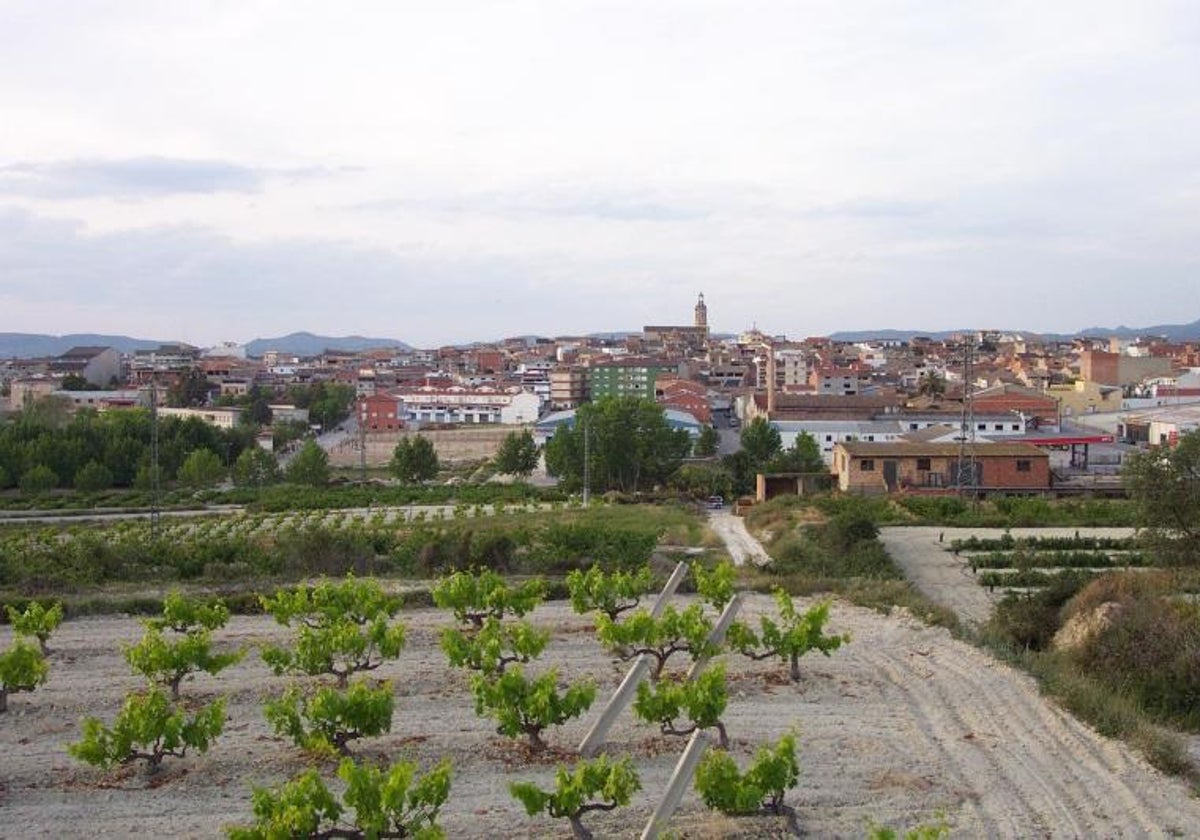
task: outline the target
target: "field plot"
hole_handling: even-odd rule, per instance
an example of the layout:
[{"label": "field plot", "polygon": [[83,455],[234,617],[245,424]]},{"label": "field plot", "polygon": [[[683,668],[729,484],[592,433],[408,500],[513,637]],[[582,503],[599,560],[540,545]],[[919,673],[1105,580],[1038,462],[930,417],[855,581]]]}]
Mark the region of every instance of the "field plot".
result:
[{"label": "field plot", "polygon": [[[903,616],[888,617],[837,602],[829,630],[850,633],[854,639],[828,658],[813,654],[801,660],[802,682],[791,685],[781,664],[725,656],[730,678],[730,705],[725,719],[738,760],[744,764],[757,746],[798,726],[801,784],[787,799],[797,808],[801,830],[813,836],[863,836],[868,820],[903,828],[943,816],[956,835],[997,837],[1186,835],[1200,825],[1200,805],[1179,781],[1162,776],[1117,743],[1101,738],[1038,696],[1031,680],[937,630]],[[210,752],[169,762],[151,781],[132,768],[107,774],[75,763],[64,751],[87,713],[111,721],[125,691],[141,686],[122,659],[119,645],[137,640],[142,626],[128,618],[92,618],[66,622],[54,637],[50,681],[35,693],[15,696],[0,723],[0,803],[6,828],[25,836],[220,836],[222,827],[249,819],[251,786],[276,784],[310,765],[294,746],[273,737],[262,716],[261,702],[290,683],[271,674],[255,652],[221,675],[184,683],[183,694],[199,701],[229,695],[229,723]],[[534,669],[559,665],[566,680],[591,675],[600,684],[600,697],[586,718],[546,734],[554,753],[543,760],[495,734],[490,723],[474,716],[465,676],[448,668],[435,640],[449,617],[431,608],[401,612],[410,636],[402,657],[374,673],[392,682],[398,698],[391,735],[358,743],[357,755],[377,759],[415,758],[425,767],[448,755],[455,765],[452,793],[441,819],[449,837],[565,836],[565,826],[527,817],[506,790],[512,780],[532,780],[548,786],[556,758],[569,762],[574,748],[625,671],[595,642],[590,618],[576,616],[562,603],[549,603],[532,614],[534,622],[553,631],[553,641]],[[644,786],[629,808],[587,820],[599,836],[637,836],[656,804],[684,744],[636,721],[628,710],[609,737],[612,755],[632,754]],[[706,813],[696,794],[689,794],[671,828],[684,836],[780,836],[784,823],[771,818],[736,821]],[[289,632],[263,617],[236,617],[216,637],[223,646],[286,641]],[[743,616],[774,610],[768,596],[751,596]]]}]

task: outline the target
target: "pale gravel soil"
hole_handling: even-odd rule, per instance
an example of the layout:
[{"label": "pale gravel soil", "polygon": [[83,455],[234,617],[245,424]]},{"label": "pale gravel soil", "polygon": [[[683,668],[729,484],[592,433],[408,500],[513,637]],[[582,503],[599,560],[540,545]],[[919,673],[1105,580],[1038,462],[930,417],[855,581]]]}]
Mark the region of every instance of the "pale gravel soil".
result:
[{"label": "pale gravel soil", "polygon": [[[732,699],[725,719],[741,762],[760,744],[799,726],[802,782],[789,798],[809,836],[862,836],[868,820],[905,827],[943,815],[958,837],[1131,837],[1200,834],[1200,805],[1180,782],[1155,771],[1121,745],[1097,735],[1037,695],[1033,681],[947,634],[900,614],[889,617],[838,602],[832,611],[831,630],[850,633],[854,640],[828,658],[815,655],[802,659],[803,683],[787,684],[782,665],[726,656]],[[141,625],[131,618],[91,618],[66,622],[54,637],[50,683],[36,692],[10,697],[10,713],[0,718],[0,837],[213,837],[250,814],[250,785],[277,784],[309,765],[293,746],[273,738],[261,716],[261,700],[289,683],[270,674],[256,652],[218,677],[201,676],[183,686],[187,698],[230,697],[228,729],[208,753],[171,761],[152,783],[131,769],[106,773],[77,764],[64,752],[85,713],[112,720],[125,691],[139,686],[121,658],[120,645],[138,639]],[[525,750],[496,736],[488,722],[475,718],[463,675],[447,670],[435,634],[446,618],[434,609],[403,612],[410,640],[400,659],[375,672],[395,685],[398,702],[391,735],[359,743],[358,753],[372,759],[415,757],[425,766],[448,754],[456,766],[451,800],[442,815],[449,837],[567,836],[564,826],[526,816],[505,789],[510,780],[530,779],[549,784],[554,763],[531,762]],[[586,718],[547,735],[565,761],[624,672],[593,640],[590,620],[573,615],[562,602],[541,606],[532,618],[555,634],[539,668],[557,664],[570,679],[590,674],[601,684],[601,698]],[[599,836],[636,837],[659,799],[683,744],[635,721],[628,710],[611,734],[610,749],[634,754],[644,788],[629,809],[589,820]],[[689,794],[672,828],[685,836],[771,836],[782,832],[779,820],[734,821],[707,815],[695,794]],[[223,646],[286,640],[288,632],[265,617],[235,617],[218,636]],[[747,599],[747,615],[774,609],[768,596]]]}]

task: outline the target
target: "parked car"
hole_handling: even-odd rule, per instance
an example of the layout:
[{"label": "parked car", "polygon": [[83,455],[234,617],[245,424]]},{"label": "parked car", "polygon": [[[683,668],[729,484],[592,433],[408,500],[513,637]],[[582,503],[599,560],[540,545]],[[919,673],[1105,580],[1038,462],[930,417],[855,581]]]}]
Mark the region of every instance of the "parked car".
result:
[{"label": "parked car", "polygon": [[708,509],[717,510],[723,509],[724,505],[723,497],[719,496],[711,496],[707,499],[706,506]]}]

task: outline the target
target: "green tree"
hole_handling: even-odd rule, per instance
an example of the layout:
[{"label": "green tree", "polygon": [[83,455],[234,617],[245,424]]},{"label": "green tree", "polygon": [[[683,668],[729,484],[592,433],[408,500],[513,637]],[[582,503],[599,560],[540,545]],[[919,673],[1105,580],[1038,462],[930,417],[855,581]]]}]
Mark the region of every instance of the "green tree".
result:
[{"label": "green tree", "polygon": [[167,398],[169,405],[176,407],[196,407],[208,404],[210,395],[214,388],[202,370],[193,369],[177,379],[168,389]]},{"label": "green tree", "polygon": [[74,480],[74,488],[81,492],[94,492],[110,488],[114,481],[112,473],[106,466],[95,460],[90,460],[76,472]]},{"label": "green tree", "polygon": [[782,442],[780,433],[769,421],[762,417],[756,417],[742,429],[740,437],[741,448],[746,454],[750,464],[755,468],[762,469],[782,451]]},{"label": "green tree", "polygon": [[687,653],[695,659],[714,654],[717,650],[708,640],[713,628],[711,620],[706,616],[701,604],[693,604],[680,611],[669,604],[657,619],[646,609],[640,608],[630,614],[624,621],[619,623],[602,614],[597,616],[596,627],[598,637],[603,645],[625,661],[642,654],[650,655],[656,662],[651,678],[658,681],[669,658],[676,653]]},{"label": "green tree", "polygon": [[700,458],[707,458],[715,456],[718,451],[720,443],[720,436],[716,428],[710,425],[705,425],[701,431],[694,444],[693,451],[694,456]]},{"label": "green tree", "polygon": [[244,487],[260,487],[276,483],[279,479],[279,467],[274,455],[257,445],[252,445],[243,450],[235,462],[233,470],[233,480],[236,485]]},{"label": "green tree", "polygon": [[177,473],[177,480],[185,486],[195,488],[208,487],[216,484],[224,477],[225,469],[219,456],[209,449],[202,448],[193,451],[185,458]]},{"label": "green tree", "polygon": [[419,434],[402,438],[395,448],[388,468],[399,481],[408,484],[431,480],[437,475],[439,468],[439,460],[433,444],[425,437]]},{"label": "green tree", "polygon": [[81,375],[76,373],[72,373],[65,376],[60,383],[60,389],[64,391],[84,391],[90,389],[90,383]]},{"label": "green tree", "polygon": [[1131,456],[1122,472],[1126,487],[1134,504],[1141,537],[1158,564],[1173,567],[1194,567],[1200,564],[1200,432],[1193,431],[1180,436],[1177,445],[1171,448],[1161,447]]},{"label": "green tree", "polygon": [[320,487],[327,484],[329,480],[329,470],[328,455],[322,447],[313,440],[309,440],[300,449],[287,467],[285,474],[288,482]]},{"label": "green tree", "polygon": [[503,577],[490,569],[483,569],[476,573],[456,572],[436,582],[431,593],[434,602],[438,607],[451,610],[458,621],[476,631],[482,629],[487,618],[502,619],[507,613],[520,618],[532,611],[545,597],[546,586],[544,581],[535,579],[512,585]]},{"label": "green tree", "polygon": [[945,394],[946,388],[946,381],[944,377],[935,370],[930,369],[921,374],[918,380],[918,384],[917,391],[919,395],[926,396],[935,401],[939,399]]},{"label": "green tree", "polygon": [[606,397],[578,408],[574,426],[561,426],[545,447],[546,469],[570,488],[583,487],[585,454],[587,459],[587,472],[591,490],[633,492],[665,483],[691,451],[692,441],[686,430],[672,428],[668,422],[663,407],[653,401],[632,397]]},{"label": "green tree", "polygon": [[779,472],[824,473],[828,472],[818,443],[814,437],[806,432],[801,431],[797,436],[792,447],[782,451],[774,457],[769,466],[772,471]]},{"label": "green tree", "polygon": [[58,485],[59,478],[51,468],[42,464],[38,464],[25,472],[21,477],[19,484],[22,494],[29,495],[40,495],[49,491]]},{"label": "green tree", "polygon": [[510,432],[503,440],[493,463],[498,472],[523,477],[529,476],[537,467],[540,451],[530,431],[526,430],[522,432]]},{"label": "green tree", "polygon": [[140,641],[124,649],[125,657],[131,668],[153,682],[170,688],[172,700],[179,698],[179,686],[183,679],[196,672],[202,672],[214,675],[243,659],[244,650],[221,654],[213,652],[210,631],[202,629],[193,630],[173,639],[168,637],[160,630],[149,626]]}]

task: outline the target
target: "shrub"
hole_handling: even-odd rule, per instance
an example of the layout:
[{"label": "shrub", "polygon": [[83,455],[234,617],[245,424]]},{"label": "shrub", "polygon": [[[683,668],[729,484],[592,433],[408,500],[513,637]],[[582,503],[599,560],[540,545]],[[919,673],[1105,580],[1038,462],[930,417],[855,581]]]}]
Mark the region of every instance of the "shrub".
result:
[{"label": "shrub", "polygon": [[593,835],[582,823],[582,816],[591,811],[607,811],[626,806],[641,786],[637,773],[628,757],[613,763],[603,755],[593,760],[579,762],[572,772],[562,765],[556,771],[554,791],[544,791],[531,783],[523,782],[509,784],[510,793],[520,801],[529,815],[545,813],[554,818],[569,820],[574,838],[589,838]]},{"label": "shrub", "polygon": [[612,621],[616,621],[619,615],[638,606],[641,598],[650,588],[652,583],[652,573],[648,565],[634,571],[617,571],[606,573],[596,565],[585,571],[573,570],[568,573],[566,580],[572,607],[576,613],[583,614],[595,610],[604,614]]},{"label": "shrub", "polygon": [[33,691],[36,687],[45,683],[48,673],[48,668],[43,654],[36,648],[18,640],[9,650],[0,655],[0,713],[7,712],[8,694]]},{"label": "shrub", "polygon": [[1143,598],[1135,601],[1120,612],[1111,624],[1073,652],[1072,658],[1090,673],[1110,685],[1112,689],[1129,694],[1148,712],[1158,718],[1189,728],[1200,727],[1200,607],[1166,598]]},{"label": "shrub", "polygon": [[532,580],[518,586],[510,586],[505,579],[493,571],[485,569],[475,574],[460,571],[438,581],[432,589],[432,597],[437,606],[452,611],[456,619],[477,629],[482,627],[485,619],[489,617],[499,619],[508,614],[520,617],[532,611],[545,598],[545,583],[540,580]]},{"label": "shrub", "polygon": [[64,614],[62,603],[56,602],[48,607],[38,601],[31,601],[21,612],[10,606],[6,606],[5,611],[14,631],[17,635],[37,638],[42,655],[50,653],[47,643],[50,636],[63,620]]},{"label": "shrub", "polygon": [[69,754],[82,761],[106,769],[144,759],[149,773],[155,772],[166,756],[184,757],[189,748],[204,752],[221,733],[225,722],[225,702],[223,698],[203,707],[190,717],[181,709],[174,707],[164,693],[157,689],[128,695],[112,727],[105,727],[99,719],[90,716],[83,721],[83,739],[68,746]]},{"label": "shrub", "polygon": [[733,597],[736,572],[732,562],[722,561],[709,570],[699,563],[692,564],[692,572],[695,579],[697,592],[705,603],[709,604],[718,611],[722,611]]},{"label": "shrub", "polygon": [[50,467],[39,464],[26,471],[20,478],[19,485],[22,495],[40,495],[48,492],[58,485],[59,477]]},{"label": "shrub", "polygon": [[766,616],[760,617],[760,629],[757,633],[744,623],[735,621],[730,627],[727,638],[731,648],[754,660],[778,657],[789,664],[789,677],[794,682],[800,681],[799,658],[810,651],[818,650],[826,656],[850,640],[849,635],[825,635],[823,631],[828,620],[831,602],[827,600],[819,602],[802,613],[798,612],[792,599],[782,588],[776,588],[773,593],[779,610],[781,624]]},{"label": "shrub", "polygon": [[377,581],[348,578],[340,583],[322,582],[315,587],[279,591],[273,598],[262,598],[262,605],[281,625],[290,626],[294,622],[300,622],[294,651],[272,646],[262,648],[262,657],[276,674],[290,672],[311,675],[331,674],[335,677],[339,687],[345,687],[353,674],[378,668],[384,660],[397,658],[405,643],[405,627],[390,620],[399,608],[399,599],[385,594]]},{"label": "shrub", "polygon": [[476,714],[493,718],[498,723],[497,732],[510,738],[526,735],[531,750],[542,751],[547,746],[540,735],[547,727],[560,725],[586,712],[594,701],[596,693],[595,683],[590,680],[569,686],[560,692],[557,682],[557,671],[552,670],[536,678],[528,678],[518,665],[493,677],[478,675],[473,677],[471,684]]},{"label": "shrub", "polygon": [[465,631],[458,628],[446,628],[441,635],[441,646],[453,667],[465,667],[489,675],[503,673],[508,665],[517,662],[526,663],[540,655],[549,641],[550,635],[548,631],[539,631],[526,621],[504,623],[494,617],[488,616],[481,628],[475,631]]},{"label": "shrub", "polygon": [[193,673],[202,672],[214,675],[241,660],[246,653],[242,650],[223,654],[213,653],[210,631],[204,630],[194,630],[175,640],[168,640],[160,630],[149,626],[139,642],[124,649],[125,658],[134,671],[141,674],[151,681],[169,688],[173,699],[178,699],[180,682]]},{"label": "shrub", "polygon": [[277,734],[289,737],[302,749],[319,754],[336,752],[345,755],[349,752],[347,745],[352,740],[380,735],[390,730],[394,708],[394,696],[389,682],[372,689],[365,681],[357,680],[344,690],[321,687],[310,697],[304,697],[298,689],[290,689],[280,698],[268,701],[264,707],[264,715]]},{"label": "shrub", "polygon": [[[251,827],[231,827],[227,832],[231,840],[276,840],[293,837],[400,837],[439,838],[444,835],[436,823],[439,811],[448,798],[451,784],[451,765],[446,759],[419,778],[415,762],[396,762],[385,770],[358,764],[348,757],[339,764],[338,775],[346,784],[342,803],[327,788],[316,770],[310,770],[274,790],[255,788],[253,795],[253,812],[257,822]],[[347,824],[341,821],[348,807],[354,810],[354,818]]]},{"label": "shrub", "polygon": [[625,661],[643,653],[650,656],[656,661],[652,679],[658,680],[669,658],[677,653],[684,652],[696,659],[714,654],[717,650],[708,640],[713,628],[712,621],[705,615],[702,605],[694,604],[681,611],[669,604],[657,619],[645,608],[634,611],[624,622],[616,623],[605,615],[597,616],[597,634],[602,644]]},{"label": "shrub", "polygon": [[169,629],[177,633],[187,633],[200,629],[212,631],[224,627],[229,617],[229,609],[219,600],[207,603],[187,598],[178,590],[170,592],[164,599],[162,615],[143,622],[150,628],[161,630]]},{"label": "shrub", "polygon": [[[656,683],[640,682],[633,706],[636,714],[645,721],[658,724],[663,734],[686,736],[699,729],[716,728],[719,734],[720,747],[728,747],[728,737],[724,723],[720,719],[727,707],[728,695],[725,668],[718,664],[705,670],[694,680],[675,678],[662,679]],[[690,726],[681,726],[677,723],[682,719],[689,721]]]},{"label": "shrub", "polygon": [[696,771],[695,786],[706,806],[728,815],[744,815],[756,813],[764,809],[776,814],[784,813],[784,798],[786,791],[796,786],[799,778],[799,768],[795,756],[795,735],[790,733],[783,736],[774,747],[763,746],[758,751],[754,761],[744,774],[739,771],[735,762],[725,751],[712,749],[706,752]]}]

